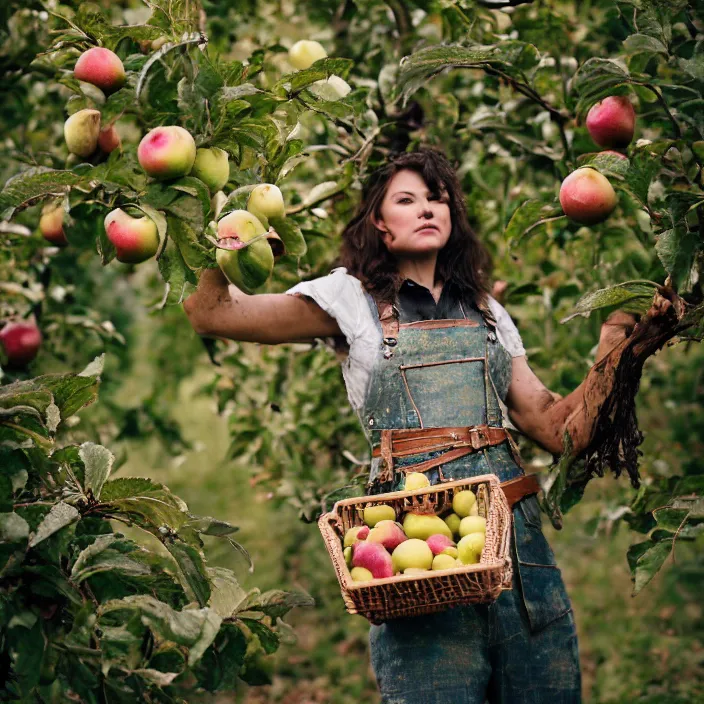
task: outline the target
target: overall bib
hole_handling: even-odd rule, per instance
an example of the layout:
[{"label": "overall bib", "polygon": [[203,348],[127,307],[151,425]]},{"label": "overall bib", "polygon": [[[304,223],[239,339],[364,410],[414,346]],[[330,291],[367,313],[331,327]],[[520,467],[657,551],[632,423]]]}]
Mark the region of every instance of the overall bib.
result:
[{"label": "overall bib", "polygon": [[[541,516],[535,494],[519,500],[513,507],[513,587],[491,604],[457,606],[436,614],[394,619],[370,628],[370,658],[384,704],[544,704],[575,704],[580,702],[581,681],[575,625],[571,607],[554,555],[542,533]],[[499,398],[504,401],[511,378],[511,356],[498,341],[492,319],[466,303],[461,308],[464,319],[397,323],[398,334],[393,339],[385,338],[370,378],[360,419],[374,454],[379,455],[385,429],[482,427],[501,428],[503,424]],[[525,474],[507,440],[435,466],[425,472],[431,483],[493,473],[503,482]],[[374,494],[403,488],[404,473],[396,469],[435,459],[445,453],[440,450],[394,458],[392,473],[379,456],[373,457],[367,493]],[[380,311],[369,293],[366,299],[381,332]]]}]

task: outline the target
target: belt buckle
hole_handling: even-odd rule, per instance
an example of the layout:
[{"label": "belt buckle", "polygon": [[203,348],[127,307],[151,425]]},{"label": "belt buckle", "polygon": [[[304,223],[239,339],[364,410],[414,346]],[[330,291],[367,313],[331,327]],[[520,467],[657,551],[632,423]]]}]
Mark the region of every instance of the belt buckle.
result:
[{"label": "belt buckle", "polygon": [[470,441],[473,449],[478,450],[484,448],[488,443],[488,437],[481,428],[474,427],[470,427],[469,430]]}]

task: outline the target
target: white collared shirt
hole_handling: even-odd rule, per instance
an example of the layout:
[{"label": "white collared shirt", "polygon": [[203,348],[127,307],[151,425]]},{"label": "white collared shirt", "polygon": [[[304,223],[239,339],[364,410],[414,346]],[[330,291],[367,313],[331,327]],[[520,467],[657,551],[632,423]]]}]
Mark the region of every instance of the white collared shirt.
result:
[{"label": "white collared shirt", "polygon": [[[361,282],[343,267],[338,267],[325,276],[299,283],[287,290],[286,294],[302,294],[311,298],[326,312],[336,320],[349,346],[349,352],[340,354],[340,349],[336,350],[341,360],[342,372],[350,404],[358,414],[362,407],[373,367],[380,353],[381,334],[367,301]],[[497,322],[496,329],[499,341],[513,357],[526,355],[519,332],[504,307],[489,295],[489,306]],[[327,338],[325,343],[334,349],[334,338]],[[502,404],[505,419],[508,424],[505,408]]]}]

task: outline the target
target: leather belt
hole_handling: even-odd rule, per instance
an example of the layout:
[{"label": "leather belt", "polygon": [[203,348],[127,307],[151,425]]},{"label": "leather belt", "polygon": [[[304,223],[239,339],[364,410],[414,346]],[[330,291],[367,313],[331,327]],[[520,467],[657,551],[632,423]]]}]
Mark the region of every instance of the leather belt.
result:
[{"label": "leather belt", "polygon": [[[426,471],[487,447],[497,445],[507,440],[517,462],[520,467],[520,456],[513,440],[505,428],[483,425],[467,427],[418,428],[408,429],[381,429],[381,445],[372,449],[372,457],[382,457],[384,461],[379,477],[380,482],[392,479],[394,458],[440,450],[446,450],[443,454],[436,458],[398,468],[405,473]],[[540,486],[535,473],[518,477],[501,483],[510,508],[523,497],[540,492]]]},{"label": "leather belt", "polygon": [[466,447],[470,448],[469,452],[478,450],[485,447],[499,444],[507,440],[508,436],[506,429],[502,427],[495,427],[484,425],[467,427],[452,427],[417,429],[393,429],[381,430],[382,446],[374,448],[372,452],[373,457],[384,456],[382,450],[385,438],[389,438],[391,446],[391,453],[393,457],[400,457],[438,450]]},{"label": "leather belt", "polygon": [[510,508],[512,509],[513,505],[526,496],[538,493],[542,489],[535,474],[521,476],[501,483],[500,485],[505,495]]}]

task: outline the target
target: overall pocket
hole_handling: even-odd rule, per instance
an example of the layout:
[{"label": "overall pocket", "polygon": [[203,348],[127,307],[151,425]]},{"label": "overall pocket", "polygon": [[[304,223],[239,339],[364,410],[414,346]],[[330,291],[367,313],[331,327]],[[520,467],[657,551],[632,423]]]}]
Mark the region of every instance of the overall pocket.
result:
[{"label": "overall pocket", "polygon": [[532,633],[536,633],[553,621],[561,617],[572,608],[554,554],[542,532],[540,512],[536,495],[524,498],[516,504],[513,511],[513,527],[517,566],[523,602],[526,609]]}]

